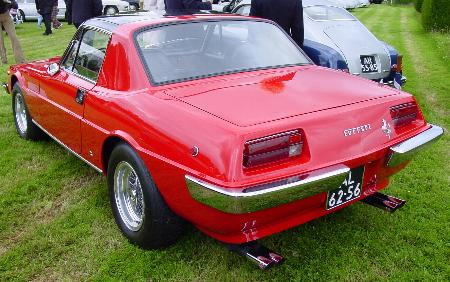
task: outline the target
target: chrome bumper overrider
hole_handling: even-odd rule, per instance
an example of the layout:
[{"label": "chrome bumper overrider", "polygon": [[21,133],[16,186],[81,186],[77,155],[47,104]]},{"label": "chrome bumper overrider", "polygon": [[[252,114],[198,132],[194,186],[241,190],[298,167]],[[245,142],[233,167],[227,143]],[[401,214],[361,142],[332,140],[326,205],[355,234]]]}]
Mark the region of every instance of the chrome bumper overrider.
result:
[{"label": "chrome bumper overrider", "polygon": [[340,164],[307,173],[280,180],[259,185],[242,188],[226,188],[214,185],[188,175],[185,176],[187,186],[192,197],[198,201],[204,204],[225,212],[235,214],[239,214],[257,211],[277,206],[312,196],[319,193],[335,189],[342,184],[350,170],[347,166]]},{"label": "chrome bumper overrider", "polygon": [[427,146],[438,140],[443,134],[444,130],[440,127],[435,125],[431,125],[431,127],[425,131],[397,145],[390,148],[390,158],[388,159],[387,166],[390,167],[395,167],[403,163],[412,159],[417,152],[423,149]]}]

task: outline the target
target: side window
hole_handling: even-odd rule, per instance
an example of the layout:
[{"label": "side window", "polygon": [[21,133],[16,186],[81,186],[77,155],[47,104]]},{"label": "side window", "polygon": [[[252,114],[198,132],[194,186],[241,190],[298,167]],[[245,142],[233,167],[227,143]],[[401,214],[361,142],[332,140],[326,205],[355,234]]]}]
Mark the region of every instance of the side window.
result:
[{"label": "side window", "polygon": [[64,68],[90,80],[95,82],[97,79],[106,53],[106,49],[109,42],[110,36],[102,32],[90,29],[86,29],[83,33],[81,40],[81,42],[76,39],[72,40],[72,46],[67,55],[63,65]]},{"label": "side window", "polygon": [[62,67],[68,70],[72,71],[79,45],[79,40],[77,39],[73,39],[71,43],[70,50],[69,50],[65,59],[63,63],[62,62]]}]

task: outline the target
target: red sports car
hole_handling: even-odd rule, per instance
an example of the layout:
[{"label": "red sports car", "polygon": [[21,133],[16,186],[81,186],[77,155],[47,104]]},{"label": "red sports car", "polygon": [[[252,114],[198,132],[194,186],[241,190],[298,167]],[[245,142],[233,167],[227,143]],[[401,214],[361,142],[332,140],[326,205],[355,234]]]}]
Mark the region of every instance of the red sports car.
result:
[{"label": "red sports car", "polygon": [[155,248],[169,245],[179,237],[186,221],[217,240],[228,243],[231,249],[253,258],[263,267],[280,262],[281,256],[253,242],[259,239],[333,212],[353,203],[361,201],[392,211],[403,205],[405,201],[377,192],[389,185],[389,177],[404,168],[416,152],[442,135],[443,129],[426,122],[413,96],[386,86],[341,72],[316,66],[279,26],[267,20],[227,15],[158,16],[154,13],[90,19],[80,27],[62,57],[11,66],[6,88],[12,95],[12,108],[17,131],[22,138],[35,140],[46,134],[107,177],[113,214],[120,229],[130,241],[144,248]]}]

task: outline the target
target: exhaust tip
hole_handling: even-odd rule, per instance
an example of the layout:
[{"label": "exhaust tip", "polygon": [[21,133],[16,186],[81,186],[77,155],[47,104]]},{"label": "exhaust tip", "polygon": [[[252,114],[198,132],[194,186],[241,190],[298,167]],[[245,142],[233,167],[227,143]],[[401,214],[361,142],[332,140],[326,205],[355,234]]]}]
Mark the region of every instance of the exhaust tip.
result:
[{"label": "exhaust tip", "polygon": [[393,196],[387,195],[377,192],[360,201],[366,204],[368,204],[381,209],[392,213],[404,206],[407,202],[403,200]]},{"label": "exhaust tip", "polygon": [[267,248],[260,244],[256,241],[246,243],[242,244],[229,244],[228,247],[231,251],[235,252],[242,256],[246,257],[258,265],[259,268],[264,270],[283,263],[285,259],[281,255]]}]

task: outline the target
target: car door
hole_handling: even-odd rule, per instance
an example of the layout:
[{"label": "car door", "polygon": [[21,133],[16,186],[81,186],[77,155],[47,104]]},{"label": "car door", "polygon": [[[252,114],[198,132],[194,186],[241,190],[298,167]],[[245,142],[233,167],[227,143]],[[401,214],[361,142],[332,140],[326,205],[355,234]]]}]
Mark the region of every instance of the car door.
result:
[{"label": "car door", "polygon": [[45,109],[42,109],[39,122],[41,126],[51,134],[56,139],[72,150],[77,153],[81,153],[81,121],[84,115],[84,98],[95,85],[104,59],[106,48],[110,38],[109,34],[90,28],[81,28],[72,41],[64,57],[61,62],[59,72],[49,77],[40,87],[41,95],[46,98]]}]

